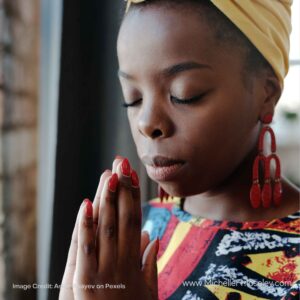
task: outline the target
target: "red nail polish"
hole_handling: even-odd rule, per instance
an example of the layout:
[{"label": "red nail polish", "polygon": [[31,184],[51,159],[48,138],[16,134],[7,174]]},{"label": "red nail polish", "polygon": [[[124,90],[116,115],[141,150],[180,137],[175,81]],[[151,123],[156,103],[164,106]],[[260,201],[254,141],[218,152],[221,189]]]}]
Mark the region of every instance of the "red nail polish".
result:
[{"label": "red nail polish", "polygon": [[110,191],[113,192],[115,192],[117,188],[118,182],[118,175],[115,173],[114,173],[109,180],[108,186]]},{"label": "red nail polish", "polygon": [[84,201],[85,209],[85,216],[89,218],[92,218],[93,216],[93,210],[92,203],[89,199],[85,199]]},{"label": "red nail polish", "polygon": [[139,181],[137,173],[133,170],[132,169],[131,175],[132,185],[135,187],[139,187]]},{"label": "red nail polish", "polygon": [[121,168],[122,173],[124,176],[128,176],[128,177],[130,176],[131,168],[129,162],[127,158],[126,158],[122,161]]}]

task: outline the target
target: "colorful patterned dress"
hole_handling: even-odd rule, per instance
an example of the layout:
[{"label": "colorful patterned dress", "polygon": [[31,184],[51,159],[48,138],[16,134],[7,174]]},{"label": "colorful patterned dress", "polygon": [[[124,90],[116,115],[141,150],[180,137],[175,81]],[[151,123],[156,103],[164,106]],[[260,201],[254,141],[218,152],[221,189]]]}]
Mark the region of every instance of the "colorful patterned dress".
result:
[{"label": "colorful patterned dress", "polygon": [[151,240],[159,236],[160,242],[157,265],[158,271],[159,299],[205,300],[216,299],[232,300],[237,299],[249,300],[272,299],[299,299],[300,277],[300,211],[285,217],[267,221],[235,222],[214,220],[194,217],[180,208],[180,198],[170,198],[162,203],[156,198],[147,203],[143,208],[143,230],[149,231]]}]

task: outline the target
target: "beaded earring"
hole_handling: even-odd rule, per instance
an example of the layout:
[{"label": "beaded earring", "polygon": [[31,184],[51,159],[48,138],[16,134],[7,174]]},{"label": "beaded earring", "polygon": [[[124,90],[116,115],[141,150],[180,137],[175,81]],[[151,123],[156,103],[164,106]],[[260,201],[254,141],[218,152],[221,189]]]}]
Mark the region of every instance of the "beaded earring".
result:
[{"label": "beaded earring", "polygon": [[[259,136],[258,153],[254,161],[253,165],[252,186],[250,192],[250,202],[253,208],[257,208],[260,207],[261,203],[264,208],[269,208],[271,204],[272,200],[276,206],[280,205],[282,196],[281,171],[280,160],[276,153],[276,143],[274,131],[272,129],[269,125],[272,122],[273,116],[272,114],[268,114],[264,116],[262,121],[264,126],[263,126]],[[264,153],[264,138],[267,131],[270,135],[271,139],[271,154],[266,156]],[[259,177],[260,165],[262,165],[264,172],[264,182],[261,190],[260,178]],[[273,183],[271,177],[271,162],[273,159],[275,162],[275,177]]]}]

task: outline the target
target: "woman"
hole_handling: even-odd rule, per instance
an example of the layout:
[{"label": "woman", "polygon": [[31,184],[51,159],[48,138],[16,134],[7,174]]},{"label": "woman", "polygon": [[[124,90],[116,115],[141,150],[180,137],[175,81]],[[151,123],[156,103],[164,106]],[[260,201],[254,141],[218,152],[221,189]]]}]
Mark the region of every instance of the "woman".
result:
[{"label": "woman", "polygon": [[[130,1],[119,32],[117,48],[119,63],[119,75],[132,133],[139,157],[146,167],[149,177],[160,185],[160,196],[165,201],[156,198],[143,208],[143,229],[150,233],[141,232],[140,194],[138,177],[126,158],[118,157],[114,160],[112,169],[102,174],[93,204],[86,199],[80,209],[74,231],[60,295],[61,299],[282,299],[295,299],[299,293],[299,191],[280,175],[280,162],[276,152],[275,136],[269,125],[283,88],[283,80],[287,72],[290,25],[290,1],[252,0],[239,1],[171,0]],[[265,154],[264,137],[268,133],[271,137],[271,153]],[[274,161],[274,176],[270,170]]]}]

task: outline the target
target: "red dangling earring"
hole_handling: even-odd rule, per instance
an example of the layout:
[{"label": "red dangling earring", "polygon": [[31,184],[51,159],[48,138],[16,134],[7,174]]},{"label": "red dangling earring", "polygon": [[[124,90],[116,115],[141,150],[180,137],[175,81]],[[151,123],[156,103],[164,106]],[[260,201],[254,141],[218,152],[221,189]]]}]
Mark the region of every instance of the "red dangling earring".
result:
[{"label": "red dangling earring", "polygon": [[[276,206],[280,205],[282,196],[281,173],[281,169],[280,162],[279,158],[276,153],[276,143],[274,131],[267,125],[272,122],[273,114],[267,114],[262,121],[264,126],[261,131],[259,138],[258,153],[254,161],[253,168],[253,177],[252,186],[250,192],[250,202],[253,208],[258,208],[261,204],[265,208],[269,208],[273,198],[273,202]],[[264,137],[267,132],[269,132],[271,139],[271,155],[265,156],[263,152],[264,148]],[[262,190],[259,180],[259,168],[260,162],[264,169],[264,182]],[[271,179],[271,161],[274,160],[276,165],[275,172],[274,184],[272,184]]]},{"label": "red dangling earring", "polygon": [[169,197],[173,198],[173,197],[169,195],[169,194],[164,191],[160,185],[158,185],[158,197],[160,198],[160,202],[164,202],[163,201],[164,198],[168,199]]}]

